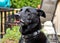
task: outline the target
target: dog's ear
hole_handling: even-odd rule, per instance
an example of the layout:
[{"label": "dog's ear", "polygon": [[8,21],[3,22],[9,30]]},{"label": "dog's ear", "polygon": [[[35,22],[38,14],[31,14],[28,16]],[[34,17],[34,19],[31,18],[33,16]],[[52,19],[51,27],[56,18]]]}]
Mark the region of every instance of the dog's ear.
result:
[{"label": "dog's ear", "polygon": [[39,9],[37,9],[37,12],[38,16],[42,16],[42,17],[46,18],[46,15],[44,11]]}]

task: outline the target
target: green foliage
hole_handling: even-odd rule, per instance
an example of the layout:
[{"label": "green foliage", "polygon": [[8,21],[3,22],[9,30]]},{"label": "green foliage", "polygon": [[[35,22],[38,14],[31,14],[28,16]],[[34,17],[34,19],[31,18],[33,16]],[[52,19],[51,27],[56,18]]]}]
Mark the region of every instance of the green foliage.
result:
[{"label": "green foliage", "polygon": [[22,8],[24,6],[30,6],[36,8],[37,6],[37,5],[41,4],[41,0],[11,0],[11,7],[14,8]]},{"label": "green foliage", "polygon": [[19,32],[20,26],[14,26],[14,28],[13,26],[11,30],[9,27],[6,31],[6,33],[3,38],[2,41],[7,39],[14,40],[19,40],[21,36],[21,33]]}]

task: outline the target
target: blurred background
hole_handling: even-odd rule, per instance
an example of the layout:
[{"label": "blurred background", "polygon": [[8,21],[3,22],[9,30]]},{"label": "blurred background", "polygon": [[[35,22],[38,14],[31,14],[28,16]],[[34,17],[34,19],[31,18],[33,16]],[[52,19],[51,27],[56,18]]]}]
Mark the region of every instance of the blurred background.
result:
[{"label": "blurred background", "polygon": [[[56,43],[57,41],[60,41],[60,0],[0,0],[0,38],[2,38],[0,39],[1,42],[1,39],[4,40],[2,42],[4,43],[5,42],[8,43],[10,40],[9,40],[11,38],[12,40],[15,40],[16,42],[17,43],[18,41],[17,40],[19,40],[20,37],[19,36],[22,35],[19,33],[19,31],[17,31],[19,33],[18,35],[16,32],[14,33],[15,30],[18,30],[16,28],[19,28],[19,26],[17,25],[17,23],[15,23],[17,20],[13,16],[11,18],[10,15],[13,15],[16,14],[17,12],[19,12],[20,8],[25,7],[25,6],[30,6],[34,8],[39,8],[40,7],[41,10],[43,10],[46,13],[46,18],[40,17],[41,18],[42,27],[45,28],[46,25],[46,30],[47,30],[46,32],[47,32],[48,35],[47,35],[49,38],[56,42],[55,42],[52,43]],[[50,26],[52,26],[52,29],[50,29],[51,28]],[[15,34],[17,37],[14,36],[14,34]],[[51,34],[48,31],[50,31],[51,32]],[[13,43],[14,41],[9,43]],[[13,30],[10,30],[10,29],[13,29]],[[54,33],[56,31],[56,34]],[[13,37],[10,36],[12,35]],[[45,24],[46,22],[47,24]],[[14,27],[15,25],[16,27]],[[55,37],[55,35],[57,36]],[[15,40],[16,38],[17,40]],[[51,22],[51,21],[53,21]],[[53,24],[55,24],[53,25]],[[48,28],[49,27],[49,29]],[[53,30],[55,30],[53,31]],[[14,31],[12,32],[12,31]],[[52,39],[52,38],[54,38]],[[7,39],[5,40],[5,39]],[[55,40],[55,39],[57,39]],[[7,40],[7,42],[6,41]],[[58,40],[56,41],[56,40]],[[45,24],[45,25],[44,24]],[[17,25],[17,26],[16,25]],[[49,30],[50,29],[50,30]],[[50,30],[51,30],[51,31]],[[11,34],[10,34],[11,33]],[[17,34],[17,35],[16,34]],[[54,40],[53,40],[54,39]],[[59,40],[58,39],[59,39]]]}]

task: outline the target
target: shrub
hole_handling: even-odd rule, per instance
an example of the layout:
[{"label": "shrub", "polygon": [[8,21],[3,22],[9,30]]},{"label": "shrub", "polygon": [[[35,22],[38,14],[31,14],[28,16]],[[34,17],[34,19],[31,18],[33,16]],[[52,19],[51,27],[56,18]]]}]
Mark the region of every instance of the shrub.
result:
[{"label": "shrub", "polygon": [[41,4],[41,0],[11,0],[11,7],[14,8],[20,8],[24,6],[30,6],[36,8],[38,4]]},{"label": "shrub", "polygon": [[13,26],[11,30],[9,27],[6,31],[6,33],[3,38],[2,41],[2,43],[8,43],[9,40],[11,42],[12,40],[12,43],[18,43],[19,40],[21,36],[21,33],[19,32],[20,26]]}]

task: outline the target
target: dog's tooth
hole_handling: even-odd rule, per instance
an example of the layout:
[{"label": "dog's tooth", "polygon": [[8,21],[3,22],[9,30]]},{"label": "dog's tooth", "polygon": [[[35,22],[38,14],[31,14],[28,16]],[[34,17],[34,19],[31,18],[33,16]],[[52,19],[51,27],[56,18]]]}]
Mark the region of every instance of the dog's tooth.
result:
[{"label": "dog's tooth", "polygon": [[24,22],[22,19],[20,21]]}]

